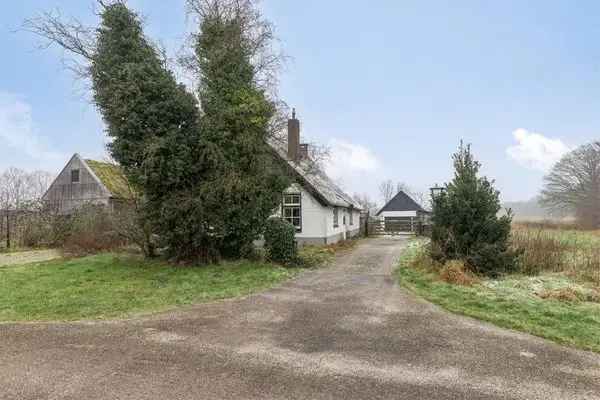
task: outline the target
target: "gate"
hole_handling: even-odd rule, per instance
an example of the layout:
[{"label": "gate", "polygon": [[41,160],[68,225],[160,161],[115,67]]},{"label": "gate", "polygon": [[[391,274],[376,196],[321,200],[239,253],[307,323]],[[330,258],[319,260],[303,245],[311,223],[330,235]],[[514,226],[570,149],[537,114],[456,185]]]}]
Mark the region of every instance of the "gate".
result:
[{"label": "gate", "polygon": [[389,217],[385,218],[379,217],[372,217],[367,220],[367,231],[369,236],[395,235],[408,234],[420,234],[422,227],[422,221],[420,218],[410,217]]}]

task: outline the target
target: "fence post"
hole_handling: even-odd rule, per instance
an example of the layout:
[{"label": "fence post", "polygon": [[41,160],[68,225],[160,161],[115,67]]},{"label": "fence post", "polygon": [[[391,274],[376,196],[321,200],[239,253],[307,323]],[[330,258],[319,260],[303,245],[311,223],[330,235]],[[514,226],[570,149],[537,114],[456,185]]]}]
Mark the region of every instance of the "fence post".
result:
[{"label": "fence post", "polygon": [[10,238],[10,214],[8,208],[6,211],[6,216],[7,234],[6,239],[7,249],[10,249],[11,245]]},{"label": "fence post", "polygon": [[369,226],[370,212],[371,211],[367,210],[365,221],[365,237],[369,237]]}]

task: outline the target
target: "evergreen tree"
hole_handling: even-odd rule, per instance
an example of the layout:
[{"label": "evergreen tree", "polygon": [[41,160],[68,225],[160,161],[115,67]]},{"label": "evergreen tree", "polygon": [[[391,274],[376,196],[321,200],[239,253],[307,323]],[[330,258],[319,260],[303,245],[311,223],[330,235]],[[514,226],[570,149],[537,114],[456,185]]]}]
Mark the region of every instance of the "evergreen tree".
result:
[{"label": "evergreen tree", "polygon": [[433,200],[433,214],[432,251],[435,257],[442,260],[461,259],[475,272],[493,276],[515,269],[516,255],[509,248],[509,241],[512,217],[510,213],[498,218],[498,213],[501,209],[499,192],[487,178],[478,176],[481,164],[474,159],[470,146],[463,146],[462,141],[458,151],[453,157],[455,171],[453,180],[446,185],[446,191]]},{"label": "evergreen tree", "polygon": [[248,10],[242,7],[254,7],[251,3],[232,4],[209,8],[202,19],[195,49],[200,75],[199,95],[202,111],[203,137],[222,151],[223,158],[218,171],[219,181],[211,188],[220,202],[222,219],[216,228],[224,235],[221,250],[224,255],[230,257],[241,256],[264,229],[266,221],[280,202],[282,192],[289,183],[276,161],[268,144],[270,123],[275,111],[274,105],[256,82],[257,70],[252,61],[253,43],[249,38],[244,18]]},{"label": "evergreen tree", "polygon": [[97,49],[92,59],[91,72],[95,100],[107,125],[108,134],[113,140],[108,147],[115,160],[120,163],[136,190],[140,191],[145,201],[143,209],[147,218],[171,255],[179,259],[205,261],[214,258],[220,237],[213,232],[212,228],[216,205],[210,191],[211,180],[216,180],[214,166],[220,164],[219,151],[210,143],[203,140],[197,101],[173,76],[155,48],[145,38],[139,18],[120,1],[103,7],[101,24],[97,32]]},{"label": "evergreen tree", "polygon": [[101,25],[93,31],[78,23],[64,22],[52,13],[27,21],[27,28],[84,60],[77,70],[92,81],[95,102],[105,121],[112,141],[108,147],[113,157],[122,167],[134,189],[141,197],[143,216],[172,257],[187,261],[214,261],[221,255],[240,256],[264,228],[266,221],[281,200],[281,194],[288,183],[267,142],[276,107],[261,88],[272,83],[279,58],[270,52],[272,36],[271,26],[262,20],[254,0],[188,0],[188,5],[202,16],[201,32],[194,47],[199,72],[201,108],[193,95],[176,81],[160,54],[145,37],[140,20],[121,0],[101,2]]}]

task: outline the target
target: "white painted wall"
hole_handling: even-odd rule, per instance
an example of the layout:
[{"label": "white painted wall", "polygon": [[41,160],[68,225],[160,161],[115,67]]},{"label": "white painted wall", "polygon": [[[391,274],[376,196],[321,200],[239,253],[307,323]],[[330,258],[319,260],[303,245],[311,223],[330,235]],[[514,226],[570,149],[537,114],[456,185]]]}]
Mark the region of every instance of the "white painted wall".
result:
[{"label": "white painted wall", "polygon": [[[338,227],[334,227],[333,223],[334,217],[333,207],[328,207],[328,212],[326,216],[326,220],[327,232],[326,236],[329,237],[346,233],[348,239],[360,226],[360,212],[356,210],[351,210],[347,208],[338,207]],[[350,225],[350,212],[354,213],[353,223],[354,224]],[[345,226],[344,223],[344,216],[345,218]]]},{"label": "white painted wall", "polygon": [[[354,216],[352,225],[350,225],[350,220],[349,215],[351,211],[349,209],[338,207],[339,216],[337,229],[333,225],[333,207],[328,206],[324,206],[299,184],[293,184],[290,188],[286,189],[285,193],[300,193],[301,197],[302,211],[302,231],[297,233],[296,237],[300,239],[304,238],[308,239],[327,238],[347,232],[347,237],[351,237],[360,228],[360,212],[356,210],[352,210]],[[281,207],[279,207],[275,214],[281,217]],[[344,227],[344,215],[346,224]]]},{"label": "white painted wall", "polygon": [[[301,197],[302,223],[302,231],[297,233],[295,237],[302,238],[324,238],[326,234],[325,215],[327,214],[328,208],[321,205],[311,194],[298,184],[294,184],[284,191],[287,193],[300,193]],[[276,212],[276,216],[281,216],[281,205]]]},{"label": "white painted wall", "polygon": [[417,217],[417,211],[384,211],[378,216],[383,217]]}]

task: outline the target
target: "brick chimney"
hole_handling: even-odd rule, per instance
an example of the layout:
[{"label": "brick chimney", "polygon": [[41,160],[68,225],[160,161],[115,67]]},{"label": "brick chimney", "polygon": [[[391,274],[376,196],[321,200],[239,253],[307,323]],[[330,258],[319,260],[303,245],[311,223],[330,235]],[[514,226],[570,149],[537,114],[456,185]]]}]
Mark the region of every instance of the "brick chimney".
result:
[{"label": "brick chimney", "polygon": [[292,114],[292,118],[288,120],[288,156],[290,160],[297,161],[300,156],[300,121],[296,117],[296,113],[294,108]]}]

